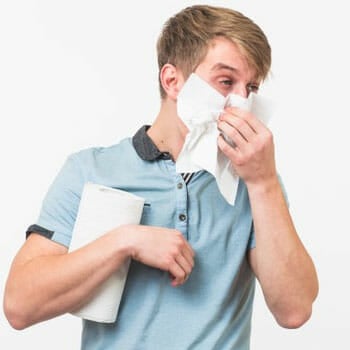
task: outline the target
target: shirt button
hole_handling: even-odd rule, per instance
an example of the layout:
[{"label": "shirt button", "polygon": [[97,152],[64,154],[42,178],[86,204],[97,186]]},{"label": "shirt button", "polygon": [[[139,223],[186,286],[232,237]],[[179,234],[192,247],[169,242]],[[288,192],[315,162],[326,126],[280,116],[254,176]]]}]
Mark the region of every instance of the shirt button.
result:
[{"label": "shirt button", "polygon": [[179,217],[180,222],[181,221],[185,221],[187,217],[186,216],[185,214],[180,214]]},{"label": "shirt button", "polygon": [[181,182],[177,184],[177,188],[180,189],[184,188],[183,187],[183,184]]}]

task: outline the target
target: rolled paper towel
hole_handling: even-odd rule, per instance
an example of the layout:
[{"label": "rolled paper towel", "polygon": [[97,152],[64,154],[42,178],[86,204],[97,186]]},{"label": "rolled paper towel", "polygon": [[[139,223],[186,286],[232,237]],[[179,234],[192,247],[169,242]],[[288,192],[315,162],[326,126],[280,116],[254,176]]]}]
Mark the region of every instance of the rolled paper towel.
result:
[{"label": "rolled paper towel", "polygon": [[[144,199],[128,192],[92,183],[86,183],[84,187],[75,224],[73,229],[72,238],[69,251],[77,249],[89,243],[105,233],[123,224],[137,224],[140,222],[144,204]],[[128,271],[130,260],[128,260],[108,279],[100,286],[97,292],[91,300],[78,310],[72,312],[73,315],[96,322],[113,323],[116,319]]]}]

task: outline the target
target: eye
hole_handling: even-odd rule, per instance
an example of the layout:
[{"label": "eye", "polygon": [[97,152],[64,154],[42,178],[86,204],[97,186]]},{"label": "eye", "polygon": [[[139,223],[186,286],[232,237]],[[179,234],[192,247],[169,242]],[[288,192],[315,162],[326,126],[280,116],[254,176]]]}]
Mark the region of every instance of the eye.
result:
[{"label": "eye", "polygon": [[228,76],[220,76],[222,77],[217,77],[213,82],[213,87],[215,87],[217,91],[221,93],[224,97],[225,96],[232,90],[234,85],[235,85],[235,80],[232,78]]},{"label": "eye", "polygon": [[251,93],[249,92],[257,93],[259,89],[259,85],[255,84],[249,84],[247,87],[248,92]]},{"label": "eye", "polygon": [[229,87],[233,85],[233,80],[229,79],[225,79],[218,81],[221,82],[219,83],[225,86],[229,86]]}]

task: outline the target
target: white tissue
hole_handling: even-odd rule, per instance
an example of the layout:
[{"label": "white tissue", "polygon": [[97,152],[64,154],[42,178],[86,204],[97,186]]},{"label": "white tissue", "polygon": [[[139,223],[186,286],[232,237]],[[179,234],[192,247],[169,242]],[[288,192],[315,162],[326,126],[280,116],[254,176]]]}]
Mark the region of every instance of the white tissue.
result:
[{"label": "white tissue", "polygon": [[183,121],[189,130],[182,149],[176,161],[176,171],[179,173],[194,172],[205,169],[216,178],[217,184],[220,191],[229,204],[234,205],[238,187],[239,179],[233,168],[229,159],[218,149],[217,140],[220,132],[217,128],[217,120],[220,114],[226,106],[235,106],[250,111],[263,122],[266,124],[271,116],[271,102],[267,99],[254,93],[250,93],[248,98],[233,94],[229,94],[226,98],[222,95],[196,74],[191,74],[179,93],[177,100],[177,109],[178,115]]},{"label": "white tissue", "polygon": [[[84,187],[73,232],[69,251],[72,251],[85,245],[96,239],[103,234],[123,224],[136,224],[140,223],[144,203],[144,199],[128,192],[92,183],[87,183]],[[107,280],[100,286],[96,295],[86,304],[78,310],[71,313],[79,317],[97,322],[103,322],[110,323],[115,322],[127,275],[130,261],[128,260]],[[102,250],[99,254],[103,254]]]}]

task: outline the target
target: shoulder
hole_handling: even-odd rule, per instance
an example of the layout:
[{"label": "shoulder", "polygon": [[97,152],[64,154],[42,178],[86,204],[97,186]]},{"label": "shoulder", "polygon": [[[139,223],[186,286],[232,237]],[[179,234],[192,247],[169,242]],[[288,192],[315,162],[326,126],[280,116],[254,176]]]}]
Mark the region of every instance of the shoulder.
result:
[{"label": "shoulder", "polygon": [[135,151],[130,136],[121,140],[117,143],[109,146],[101,147],[92,147],[80,150],[76,152],[70,154],[68,158],[77,163],[83,169],[87,167],[92,165],[96,166],[100,163],[112,162],[117,159],[119,160],[124,157],[129,157],[135,154]]}]

